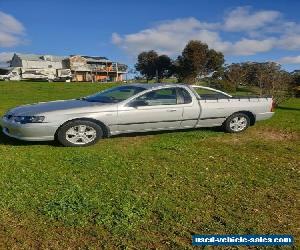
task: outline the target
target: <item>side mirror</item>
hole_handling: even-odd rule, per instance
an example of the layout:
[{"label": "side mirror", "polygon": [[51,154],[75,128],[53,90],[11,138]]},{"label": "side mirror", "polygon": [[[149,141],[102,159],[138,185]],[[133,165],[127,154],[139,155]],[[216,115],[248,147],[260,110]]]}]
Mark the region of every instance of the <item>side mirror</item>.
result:
[{"label": "side mirror", "polygon": [[129,104],[130,107],[136,107],[134,108],[141,106],[147,106],[148,104],[146,101],[142,100],[137,100],[133,101],[130,103]]}]

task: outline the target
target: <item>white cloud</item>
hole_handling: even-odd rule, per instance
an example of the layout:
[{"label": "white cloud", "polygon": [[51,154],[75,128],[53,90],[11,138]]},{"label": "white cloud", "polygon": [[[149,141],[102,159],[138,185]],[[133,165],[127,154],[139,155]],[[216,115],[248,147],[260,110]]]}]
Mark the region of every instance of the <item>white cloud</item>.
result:
[{"label": "white cloud", "polygon": [[284,57],[279,59],[278,62],[284,64],[300,64],[300,55],[298,56],[292,56]]},{"label": "white cloud", "polygon": [[157,24],[158,29],[162,31],[178,31],[176,32],[185,31],[187,26],[190,29],[216,29],[220,27],[220,23],[215,23],[201,22],[195,18],[194,17],[189,17],[189,18],[170,20],[169,20],[162,22],[158,22]]},{"label": "white cloud", "polygon": [[235,55],[253,55],[257,53],[264,52],[271,50],[276,42],[275,41],[274,39],[270,38],[271,39],[259,40],[247,39],[243,39],[237,42],[230,47],[230,49],[229,53]]},{"label": "white cloud", "polygon": [[213,45],[221,49],[224,45],[221,41],[217,32],[211,31],[203,28],[206,27],[211,27],[215,26],[205,23],[200,23],[197,19],[193,18],[187,18],[185,19],[176,19],[172,21],[168,21],[164,23],[160,23],[153,27],[153,28],[142,30],[136,33],[122,36],[116,33],[112,33],[112,42],[117,45],[129,52],[135,54],[145,50],[154,49],[161,53],[172,55],[176,54],[180,50],[181,50],[188,40],[195,39],[199,39],[210,44],[215,44]]},{"label": "white cloud", "polygon": [[119,34],[115,33],[113,33],[112,36],[112,42],[115,44],[120,44],[122,41],[122,39]]},{"label": "white cloud", "polygon": [[288,50],[295,50],[300,49],[300,34],[286,34],[281,37],[282,38],[278,41],[278,45],[282,48]]},{"label": "white cloud", "polygon": [[139,32],[122,36],[116,33],[112,33],[112,41],[114,44],[119,46],[131,54],[136,54],[142,51],[152,49],[156,50],[161,53],[172,55],[174,55],[184,47],[187,41],[194,39],[198,39],[222,50],[228,45],[220,40],[219,33],[206,28],[216,28],[217,24],[202,23],[194,18],[186,18],[184,19],[177,19],[170,21],[162,22],[151,28],[139,31]]},{"label": "white cloud", "polygon": [[[172,22],[170,21],[158,25],[152,28],[143,30],[136,33],[122,36],[116,33],[113,33],[112,38],[112,42],[126,51],[130,54],[136,55],[142,51],[153,49],[159,52],[173,56],[180,52],[189,40],[200,40],[208,44],[212,48],[230,55],[249,55],[270,50],[274,43],[272,39],[259,40],[245,39],[235,42],[226,41],[222,40],[218,31],[212,30],[204,29],[202,23],[193,18],[189,18],[185,19],[177,19]],[[215,23],[214,28],[217,27]]]},{"label": "white cloud", "polygon": [[23,43],[23,38],[25,31],[24,25],[12,16],[1,11],[0,12],[0,47],[13,47]]},{"label": "white cloud", "polygon": [[[222,22],[203,22],[193,17],[165,21],[157,23],[151,27],[134,33],[122,35],[117,33],[112,33],[112,42],[116,45],[124,50],[131,55],[135,56],[142,51],[154,49],[153,50],[172,56],[178,55],[189,40],[200,40],[208,44],[210,47],[222,52],[226,55],[245,56],[252,55],[269,51],[275,48],[286,50],[300,50],[300,24],[292,21],[285,20],[280,12],[272,10],[266,10],[254,11],[249,7],[237,7],[226,14]],[[234,40],[224,39],[224,35],[237,32],[241,33],[241,38]]]},{"label": "white cloud", "polygon": [[247,32],[251,30],[255,30],[259,28],[261,28],[273,22],[278,19],[281,15],[280,12],[276,11],[266,10],[268,11],[261,11],[251,12],[251,8],[249,7],[237,7],[227,14],[227,15],[224,20],[224,29],[228,31],[243,31]]}]

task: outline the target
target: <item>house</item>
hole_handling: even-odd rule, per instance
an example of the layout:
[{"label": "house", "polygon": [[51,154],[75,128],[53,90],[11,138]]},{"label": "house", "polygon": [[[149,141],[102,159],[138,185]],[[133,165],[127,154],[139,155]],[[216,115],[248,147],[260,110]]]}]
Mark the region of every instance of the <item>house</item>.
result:
[{"label": "house", "polygon": [[10,63],[10,68],[21,68],[23,71],[44,69],[49,71],[58,72],[58,70],[65,69],[71,70],[72,76],[72,81],[96,81],[100,82],[113,81],[122,81],[124,76],[127,72],[127,65],[111,61],[105,57],[94,56],[72,55],[68,57],[49,55],[23,54],[15,53]]},{"label": "house", "polygon": [[100,81],[98,82],[105,81],[122,81],[124,76],[127,72],[127,65],[111,61],[105,57],[92,56],[76,55],[72,55],[66,60],[68,61],[67,66],[71,69],[73,77],[73,81]]},{"label": "house", "polygon": [[62,69],[66,68],[66,66],[65,61],[66,57],[50,55],[45,55],[27,54],[23,54],[15,53],[11,61],[10,62],[10,67],[19,67],[23,69]]}]

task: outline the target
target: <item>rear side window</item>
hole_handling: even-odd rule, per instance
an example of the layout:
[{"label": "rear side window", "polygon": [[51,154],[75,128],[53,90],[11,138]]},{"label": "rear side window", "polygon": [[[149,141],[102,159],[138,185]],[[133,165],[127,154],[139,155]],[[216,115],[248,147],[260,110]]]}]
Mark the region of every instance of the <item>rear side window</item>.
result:
[{"label": "rear side window", "polygon": [[188,91],[186,89],[182,88],[178,88],[177,90],[178,98],[178,102],[176,103],[181,104],[187,104],[192,102],[192,98]]}]

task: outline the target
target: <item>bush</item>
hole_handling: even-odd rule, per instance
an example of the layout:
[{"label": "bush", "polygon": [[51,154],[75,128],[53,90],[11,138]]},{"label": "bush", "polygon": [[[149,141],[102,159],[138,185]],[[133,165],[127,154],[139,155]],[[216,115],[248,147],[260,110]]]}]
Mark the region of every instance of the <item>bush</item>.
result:
[{"label": "bush", "polygon": [[227,92],[236,92],[236,86],[227,80],[216,80],[218,81],[211,82],[209,85],[210,87]]}]

